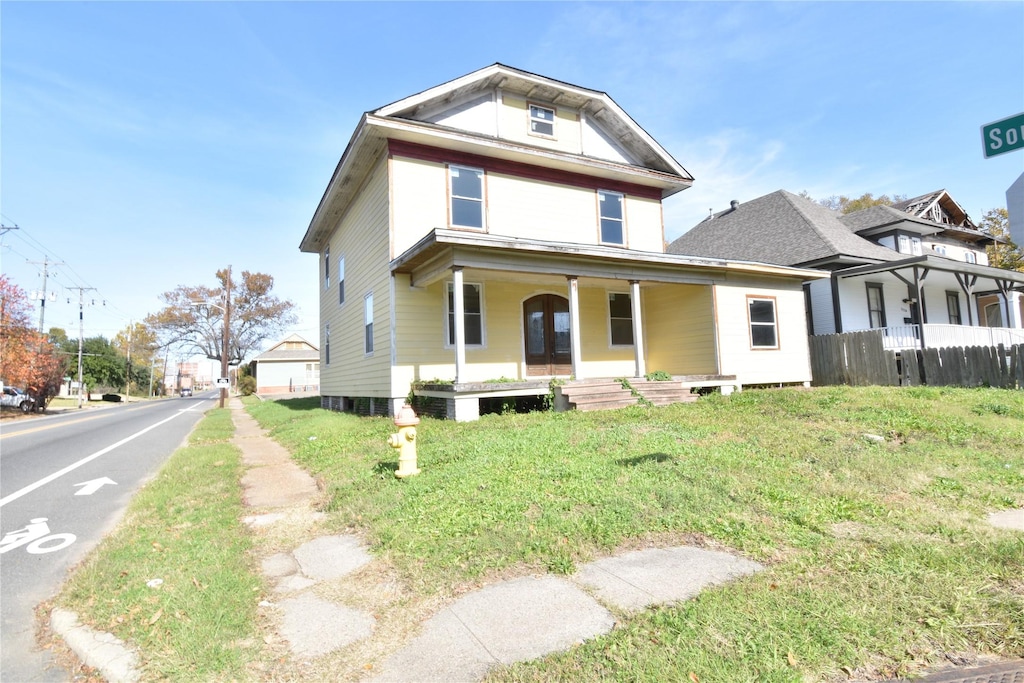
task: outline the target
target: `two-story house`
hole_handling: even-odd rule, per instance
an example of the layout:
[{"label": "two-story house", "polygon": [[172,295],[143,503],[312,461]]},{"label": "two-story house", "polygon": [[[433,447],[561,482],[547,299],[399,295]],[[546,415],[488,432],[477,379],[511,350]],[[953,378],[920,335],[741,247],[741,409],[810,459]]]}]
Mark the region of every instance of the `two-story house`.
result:
[{"label": "two-story house", "polygon": [[842,216],[804,197],[780,190],[744,203],[734,202],[730,209],[711,216],[669,245],[668,252],[737,259],[757,257],[772,263],[828,270],[830,279],[806,283],[810,334],[828,334],[877,328],[883,329],[887,348],[984,345],[1024,343],[1022,302],[1024,274],[988,267],[985,249],[995,238],[977,229],[959,206],[943,190],[891,206],[878,205]]},{"label": "two-story house", "polygon": [[[691,186],[693,177],[607,94],[496,64],[364,114],[333,174],[299,248],[320,255],[321,399],[327,408],[393,415],[410,393],[445,397],[449,417],[474,420],[483,397],[547,394],[550,380],[637,377],[659,369],[692,386],[797,383],[810,381],[802,283],[821,274],[803,269],[665,254],[662,200]],[[419,383],[435,380],[448,387],[425,389]]]}]

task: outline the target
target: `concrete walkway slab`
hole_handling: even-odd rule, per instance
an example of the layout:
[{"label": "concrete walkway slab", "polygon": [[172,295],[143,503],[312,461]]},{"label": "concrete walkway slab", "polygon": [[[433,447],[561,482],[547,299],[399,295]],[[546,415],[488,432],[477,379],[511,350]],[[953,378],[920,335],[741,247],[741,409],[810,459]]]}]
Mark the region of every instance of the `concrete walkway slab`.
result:
[{"label": "concrete walkway slab", "polygon": [[990,514],[988,518],[990,524],[996,527],[1006,529],[1024,532],[1024,509],[1012,509]]},{"label": "concrete walkway slab", "polygon": [[281,635],[289,643],[291,651],[298,656],[318,657],[370,636],[375,625],[375,619],[366,613],[337,604],[307,593],[282,601],[278,606],[283,612],[280,630]]},{"label": "concrete walkway slab", "polygon": [[613,615],[588,595],[564,579],[546,576],[521,578],[496,584],[468,594],[428,621],[422,634],[386,661],[375,681],[466,681],[480,679],[492,666],[530,660],[565,649],[611,630],[615,622]]},{"label": "concrete walkway slab", "polygon": [[370,562],[372,558],[355,536],[347,535],[335,535],[317,538],[298,547],[292,553],[303,574],[312,579],[325,581],[343,577]]},{"label": "concrete walkway slab", "polygon": [[707,586],[720,584],[738,577],[753,573],[763,568],[757,563],[722,552],[690,547],[641,550],[599,560],[582,566],[573,578],[577,582],[593,589],[601,600],[627,611],[636,611],[651,605],[677,602],[691,598]]}]

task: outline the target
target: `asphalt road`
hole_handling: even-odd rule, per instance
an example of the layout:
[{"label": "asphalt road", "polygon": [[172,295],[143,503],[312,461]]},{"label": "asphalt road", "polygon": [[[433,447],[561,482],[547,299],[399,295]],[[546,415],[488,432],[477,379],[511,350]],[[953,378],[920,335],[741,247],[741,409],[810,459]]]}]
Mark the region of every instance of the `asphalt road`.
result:
[{"label": "asphalt road", "polygon": [[0,638],[0,681],[65,681],[70,674],[58,668],[46,651],[40,651],[35,642],[33,610],[39,603],[53,596],[71,569],[116,525],[133,495],[151,478],[186,438],[205,410],[217,405],[214,392],[192,397],[122,404],[30,419],[5,421],[0,429]]}]

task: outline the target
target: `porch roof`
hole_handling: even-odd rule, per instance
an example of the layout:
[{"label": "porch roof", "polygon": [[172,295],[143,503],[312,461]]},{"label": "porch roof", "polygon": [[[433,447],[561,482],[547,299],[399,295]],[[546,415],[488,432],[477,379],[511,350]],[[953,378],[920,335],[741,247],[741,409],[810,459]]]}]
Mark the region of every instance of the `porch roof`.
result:
[{"label": "porch roof", "polygon": [[568,276],[592,277],[625,280],[650,280],[672,283],[691,283],[710,284],[723,281],[730,275],[773,277],[803,281],[828,277],[827,272],[747,261],[716,259],[575,243],[535,240],[446,229],[435,229],[390,263],[392,272],[411,274],[415,286],[425,286],[447,275],[452,267],[462,267]]},{"label": "porch roof", "polygon": [[863,265],[844,269],[835,272],[836,277],[845,278],[909,269],[916,266],[926,269],[968,275],[1004,285],[1005,289],[1014,289],[1024,291],[1024,273],[957,261],[934,255],[922,255],[891,262]]}]

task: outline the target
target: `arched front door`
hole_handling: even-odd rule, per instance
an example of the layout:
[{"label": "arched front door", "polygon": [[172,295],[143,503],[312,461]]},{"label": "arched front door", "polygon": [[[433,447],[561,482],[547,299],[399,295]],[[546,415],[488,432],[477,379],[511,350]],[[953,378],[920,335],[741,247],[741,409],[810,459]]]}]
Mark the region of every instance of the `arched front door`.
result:
[{"label": "arched front door", "polygon": [[552,294],[543,294],[528,299],[523,303],[524,323],[524,344],[526,352],[527,375],[570,375],[572,371],[571,344],[571,330],[568,299]]}]

